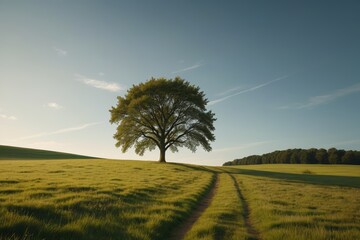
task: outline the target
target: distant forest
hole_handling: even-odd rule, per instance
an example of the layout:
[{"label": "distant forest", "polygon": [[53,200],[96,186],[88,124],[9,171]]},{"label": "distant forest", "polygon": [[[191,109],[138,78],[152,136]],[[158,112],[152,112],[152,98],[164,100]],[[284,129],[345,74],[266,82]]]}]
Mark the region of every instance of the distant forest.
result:
[{"label": "distant forest", "polygon": [[274,164],[278,163],[293,164],[353,164],[360,165],[360,151],[353,151],[339,150],[335,148],[331,148],[327,150],[323,149],[318,149],[312,148],[310,149],[292,149],[277,151],[261,155],[254,155],[231,161],[224,163],[223,166],[239,165],[258,164]]}]

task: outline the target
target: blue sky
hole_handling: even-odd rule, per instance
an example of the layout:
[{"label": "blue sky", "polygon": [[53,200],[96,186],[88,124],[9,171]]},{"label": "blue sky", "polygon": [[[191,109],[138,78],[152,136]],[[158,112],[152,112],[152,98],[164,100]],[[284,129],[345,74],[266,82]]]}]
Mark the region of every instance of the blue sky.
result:
[{"label": "blue sky", "polygon": [[194,154],[184,148],[175,154],[167,153],[167,161],[214,165],[245,156],[290,148],[331,147],[360,150],[360,77],[360,3],[356,1],[120,1],[0,1],[0,144],[47,149],[120,159],[158,159],[158,151],[147,152],[143,157],[138,156],[131,150],[124,154],[114,146],[115,141],[112,137],[117,127],[109,124],[109,108],[116,104],[116,96],[125,94],[128,88],[152,77],[181,77],[200,87],[205,93],[210,102],[208,108],[215,112],[217,119],[213,152],[207,153],[200,149]]}]

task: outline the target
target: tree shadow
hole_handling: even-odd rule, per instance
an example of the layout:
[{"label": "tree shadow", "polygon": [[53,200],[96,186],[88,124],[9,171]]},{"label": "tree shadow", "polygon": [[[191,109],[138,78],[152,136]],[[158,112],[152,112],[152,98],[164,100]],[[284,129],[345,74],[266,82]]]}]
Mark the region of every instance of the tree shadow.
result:
[{"label": "tree shadow", "polygon": [[220,170],[213,168],[215,167],[209,167],[197,165],[187,164],[178,163],[170,162],[172,163],[167,163],[169,164],[183,167],[188,168],[192,170],[199,171],[204,171],[212,173],[217,173],[222,171],[218,171]]},{"label": "tree shadow", "polygon": [[240,174],[261,177],[266,177],[281,180],[285,180],[293,182],[304,183],[314,184],[318,185],[343,186],[349,187],[360,188],[360,177],[348,176],[344,176],[322,175],[316,175],[300,174],[288,173],[274,172],[257,170],[243,169],[234,168],[228,167],[224,167],[228,173],[235,174]]},{"label": "tree shadow", "polygon": [[292,222],[275,223],[270,226],[271,229],[288,229],[295,228],[308,229],[312,229],[316,228],[323,227],[327,230],[334,231],[339,231],[356,230],[360,230],[360,227],[355,225],[348,225],[344,226],[332,224],[324,224],[326,225],[320,224],[315,223],[317,222],[299,221],[296,221]]}]

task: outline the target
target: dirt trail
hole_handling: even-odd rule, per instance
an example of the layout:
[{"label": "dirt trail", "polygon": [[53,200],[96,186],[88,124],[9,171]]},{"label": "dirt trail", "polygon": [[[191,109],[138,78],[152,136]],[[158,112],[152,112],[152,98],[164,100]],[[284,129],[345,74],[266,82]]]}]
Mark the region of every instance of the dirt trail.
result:
[{"label": "dirt trail", "polygon": [[248,234],[249,234],[252,236],[248,239],[255,240],[261,240],[260,234],[253,225],[250,218],[250,210],[248,204],[243,195],[240,189],[238,182],[237,182],[235,177],[231,174],[229,174],[233,180],[237,193],[241,201],[243,208],[243,216]]},{"label": "dirt trail", "polygon": [[219,178],[216,173],[215,177],[215,180],[211,187],[211,188],[207,194],[206,194],[198,205],[193,211],[189,217],[176,229],[175,230],[170,237],[169,240],[183,240],[186,234],[207,208],[210,204],[215,194],[217,188],[219,184]]}]

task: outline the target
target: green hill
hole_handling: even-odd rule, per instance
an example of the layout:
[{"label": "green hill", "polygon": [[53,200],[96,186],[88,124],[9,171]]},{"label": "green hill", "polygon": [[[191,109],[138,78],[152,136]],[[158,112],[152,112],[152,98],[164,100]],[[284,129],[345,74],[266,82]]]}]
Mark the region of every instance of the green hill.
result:
[{"label": "green hill", "polygon": [[34,149],[17,147],[0,145],[0,159],[4,160],[5,159],[90,159],[95,157],[93,157],[86,156],[80,155],[51,151]]}]

